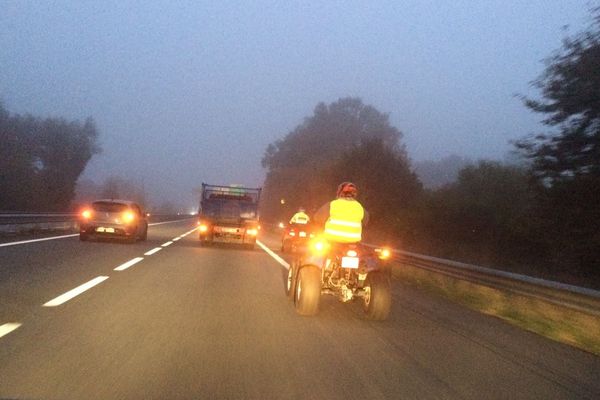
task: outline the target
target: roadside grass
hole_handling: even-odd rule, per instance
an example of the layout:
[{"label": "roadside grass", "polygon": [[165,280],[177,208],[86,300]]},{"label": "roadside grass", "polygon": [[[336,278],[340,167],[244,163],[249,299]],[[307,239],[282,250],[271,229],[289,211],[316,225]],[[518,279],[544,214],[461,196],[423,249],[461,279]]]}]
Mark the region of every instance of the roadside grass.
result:
[{"label": "roadside grass", "polygon": [[403,264],[399,264],[393,270],[394,276],[402,281],[428,291],[441,295],[446,298],[475,310],[500,318],[512,324],[559,342],[571,345],[600,356],[600,317],[594,316],[568,308],[525,296],[454,278]]}]

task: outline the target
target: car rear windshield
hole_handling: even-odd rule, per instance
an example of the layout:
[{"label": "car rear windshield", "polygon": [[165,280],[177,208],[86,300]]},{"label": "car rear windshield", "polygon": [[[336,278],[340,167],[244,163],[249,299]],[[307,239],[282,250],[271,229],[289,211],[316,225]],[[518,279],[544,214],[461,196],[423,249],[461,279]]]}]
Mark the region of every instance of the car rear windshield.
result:
[{"label": "car rear windshield", "polygon": [[122,212],[127,210],[128,206],[124,204],[119,203],[103,202],[96,202],[92,204],[92,208],[96,211],[101,212]]}]

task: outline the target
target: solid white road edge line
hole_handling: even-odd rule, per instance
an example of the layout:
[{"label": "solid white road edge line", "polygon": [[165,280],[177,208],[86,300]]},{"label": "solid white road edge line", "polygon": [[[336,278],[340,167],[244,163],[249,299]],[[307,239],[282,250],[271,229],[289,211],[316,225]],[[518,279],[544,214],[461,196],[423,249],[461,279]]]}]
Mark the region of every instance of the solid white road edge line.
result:
[{"label": "solid white road edge line", "polygon": [[43,304],[43,306],[47,307],[51,307],[58,306],[66,302],[80,294],[88,290],[104,281],[110,277],[107,276],[99,276],[67,292]]},{"label": "solid white road edge line", "polygon": [[0,337],[2,337],[19,328],[22,324],[20,323],[4,323],[6,324],[0,325]]},{"label": "solid white road edge line", "polygon": [[166,247],[174,243],[172,242],[174,241],[170,241],[166,242],[161,245],[162,247]]},{"label": "solid white road edge line", "polygon": [[137,257],[133,259],[132,259],[127,262],[122,264],[114,269],[116,271],[122,271],[143,260],[145,258],[141,257]]},{"label": "solid white road edge line", "polygon": [[269,255],[285,268],[289,269],[290,265],[283,259],[278,255],[268,248],[268,247],[258,240],[256,240],[256,244],[257,244]]},{"label": "solid white road edge line", "polygon": [[144,254],[144,255],[149,256],[154,254],[163,249],[161,248],[163,247],[157,247],[153,249],[148,251],[145,253]]},{"label": "solid white road edge line", "polygon": [[27,240],[22,241],[10,242],[6,243],[2,243],[1,242],[0,247],[2,247],[25,244],[50,240],[60,239],[77,236],[80,234],[70,234],[68,235],[56,236],[44,238]]}]

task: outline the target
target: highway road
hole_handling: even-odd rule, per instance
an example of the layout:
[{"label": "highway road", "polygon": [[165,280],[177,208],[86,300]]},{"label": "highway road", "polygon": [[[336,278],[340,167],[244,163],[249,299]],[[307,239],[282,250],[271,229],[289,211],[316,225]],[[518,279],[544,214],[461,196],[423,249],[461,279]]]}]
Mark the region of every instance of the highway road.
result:
[{"label": "highway road", "polygon": [[[299,317],[283,293],[285,267],[259,247],[254,251],[228,247],[199,247],[192,219],[150,226],[148,241],[131,245],[111,242],[79,242],[76,236],[0,247],[0,398],[33,399],[189,399],[194,398],[323,399],[600,399],[600,358],[525,331],[395,281],[393,285],[393,309],[388,322],[365,321],[359,304],[341,304],[331,297],[324,297],[317,317]],[[260,241],[275,251],[278,247],[276,238],[265,234]]]}]

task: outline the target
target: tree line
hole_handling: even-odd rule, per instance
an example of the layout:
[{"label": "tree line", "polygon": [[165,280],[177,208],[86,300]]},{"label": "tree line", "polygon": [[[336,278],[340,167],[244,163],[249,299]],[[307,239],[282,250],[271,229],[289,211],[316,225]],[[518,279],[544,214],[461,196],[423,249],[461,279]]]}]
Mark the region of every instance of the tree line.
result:
[{"label": "tree line", "polygon": [[81,123],[77,121],[68,121],[62,118],[42,118],[26,115],[10,114],[0,102],[0,210],[9,211],[63,211],[68,209],[74,196],[76,183],[91,157],[101,151],[97,142],[98,134],[94,121],[90,118]]},{"label": "tree line", "polygon": [[522,162],[513,165],[485,159],[462,168],[455,181],[449,184],[424,187],[412,168],[399,130],[390,124],[388,116],[356,98],[344,98],[330,104],[319,103],[310,117],[283,138],[268,146],[262,162],[267,171],[262,215],[274,221],[288,218],[300,205],[312,211],[334,197],[336,185],[345,180],[353,181],[359,186],[359,199],[371,213],[372,223],[366,234],[375,240],[386,241],[409,250],[491,266],[507,268],[519,272],[600,288],[600,12],[595,8],[590,28],[563,41],[563,46],[545,61],[545,70],[533,84],[540,90],[541,99],[522,98],[525,106],[543,116],[547,132],[522,138],[513,145]]}]

